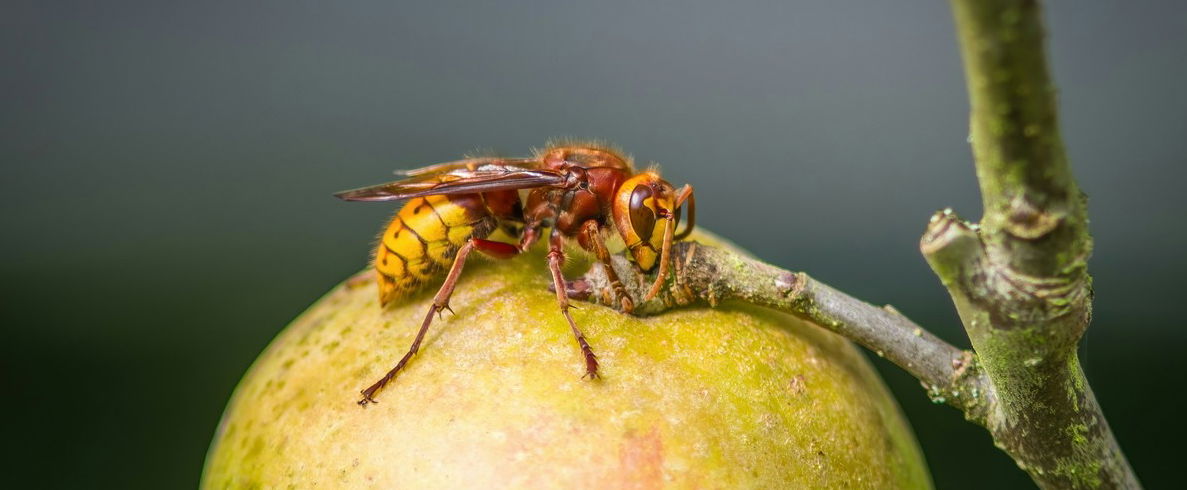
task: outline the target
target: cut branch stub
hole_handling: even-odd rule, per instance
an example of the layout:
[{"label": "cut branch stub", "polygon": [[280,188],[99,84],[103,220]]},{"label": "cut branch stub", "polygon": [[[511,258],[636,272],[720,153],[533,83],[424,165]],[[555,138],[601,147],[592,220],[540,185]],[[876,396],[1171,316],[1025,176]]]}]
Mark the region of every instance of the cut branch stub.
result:
[{"label": "cut branch stub", "polygon": [[[1052,277],[1031,276],[1012,268],[1009,262],[1003,263],[994,259],[1002,254],[989,252],[993,246],[985,243],[984,236],[991,233],[976,224],[965,222],[949,209],[934,214],[920,242],[921,251],[945,287],[954,295],[959,295],[958,303],[975,303],[975,310],[987,313],[988,319],[961,317],[967,326],[981,335],[989,334],[986,329],[1008,330],[1031,328],[1043,328],[1049,340],[1036,347],[1046,351],[1064,350],[1074,347],[1089,323],[1091,291],[1086,282],[1086,276],[1059,275]],[[959,311],[970,311],[957,305]]]}]

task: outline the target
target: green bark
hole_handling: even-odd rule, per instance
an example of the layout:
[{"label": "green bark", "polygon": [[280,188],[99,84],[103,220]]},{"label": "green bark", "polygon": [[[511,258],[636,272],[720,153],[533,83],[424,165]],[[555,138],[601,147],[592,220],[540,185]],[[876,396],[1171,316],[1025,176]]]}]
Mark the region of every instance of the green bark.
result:
[{"label": "green bark", "polygon": [[1137,488],[1139,484],[1114,437],[1080,367],[1075,350],[1091,319],[1091,279],[1085,267],[1093,245],[1088,233],[1085,201],[1072,175],[1059,133],[1055,92],[1046,64],[1040,4],[1032,0],[952,0],[970,97],[972,146],[985,212],[979,225],[966,223],[947,210],[933,217],[920,248],[952,297],[981,365],[994,389],[995,401],[984,423],[996,441],[1043,488]]}]

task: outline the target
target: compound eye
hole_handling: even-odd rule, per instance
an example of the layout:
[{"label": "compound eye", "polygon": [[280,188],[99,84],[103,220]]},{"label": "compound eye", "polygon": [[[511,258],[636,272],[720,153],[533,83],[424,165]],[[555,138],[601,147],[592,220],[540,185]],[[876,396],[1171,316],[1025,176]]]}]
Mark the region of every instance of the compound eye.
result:
[{"label": "compound eye", "polygon": [[657,219],[655,208],[654,190],[648,185],[639,185],[633,191],[631,195],[629,209],[630,223],[636,235],[645,243],[650,243]]}]

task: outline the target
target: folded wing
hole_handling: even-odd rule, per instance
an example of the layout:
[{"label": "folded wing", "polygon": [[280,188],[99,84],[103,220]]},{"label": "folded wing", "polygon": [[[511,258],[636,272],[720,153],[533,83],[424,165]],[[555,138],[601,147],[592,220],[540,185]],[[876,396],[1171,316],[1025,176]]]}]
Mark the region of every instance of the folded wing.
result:
[{"label": "folded wing", "polygon": [[437,166],[444,172],[431,172],[425,169],[418,170],[408,179],[336,193],[336,197],[349,201],[392,201],[434,195],[466,194],[550,186],[559,187],[565,184],[565,174],[552,170],[524,168],[520,166],[499,164],[490,164],[478,165],[473,168],[454,162]]}]

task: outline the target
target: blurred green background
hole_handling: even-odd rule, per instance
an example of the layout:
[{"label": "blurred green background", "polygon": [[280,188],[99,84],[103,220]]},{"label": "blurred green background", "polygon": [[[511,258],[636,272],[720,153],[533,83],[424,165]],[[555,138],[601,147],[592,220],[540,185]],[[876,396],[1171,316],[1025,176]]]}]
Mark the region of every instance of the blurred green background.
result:
[{"label": "blurred green background", "polygon": [[[0,210],[3,338],[0,365],[4,426],[3,480],[24,487],[184,488],[195,484],[217,420],[237,380],[274,334],[335,283],[364,266],[372,238],[395,207],[338,202],[331,192],[386,180],[394,169],[448,160],[479,147],[520,154],[554,136],[598,137],[618,143],[644,161],[659,162],[670,181],[697,185],[700,223],[778,265],[801,270],[873,303],[889,303],[951,342],[967,345],[949,300],[916,249],[929,213],[947,205],[974,219],[981,208],[967,142],[967,103],[949,9],[945,1],[811,1],[775,2],[305,2],[5,2],[0,8]],[[1097,314],[1081,352],[1093,387],[1134,467],[1149,487],[1169,487],[1180,480],[1185,431],[1181,403],[1187,341],[1181,314],[1184,289],[1187,199],[1182,191],[1187,149],[1187,7],[1172,1],[1059,1],[1047,6],[1054,74],[1060,89],[1062,125],[1075,172],[1091,200]],[[875,360],[912,422],[939,488],[1026,487],[1030,481],[985,435],[949,407],[932,405],[915,381],[881,360]]]}]

